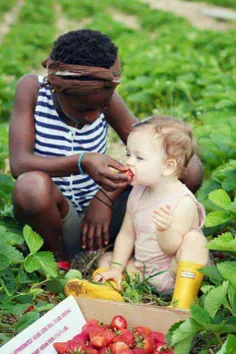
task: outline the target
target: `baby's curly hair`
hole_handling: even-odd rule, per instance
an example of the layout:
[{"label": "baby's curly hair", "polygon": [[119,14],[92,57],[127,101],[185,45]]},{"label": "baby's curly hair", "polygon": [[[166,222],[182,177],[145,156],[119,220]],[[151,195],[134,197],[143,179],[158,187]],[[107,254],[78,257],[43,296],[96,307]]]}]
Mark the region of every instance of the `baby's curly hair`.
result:
[{"label": "baby's curly hair", "polygon": [[177,163],[177,168],[175,174],[179,177],[181,176],[185,168],[194,154],[196,154],[197,150],[196,142],[193,136],[192,130],[188,124],[181,120],[166,116],[152,116],[142,121],[134,123],[132,132],[139,128],[144,127],[150,128],[157,137],[161,137],[161,145],[166,155],[167,159],[175,159]]},{"label": "baby's curly hair", "polygon": [[108,36],[101,33],[102,32],[86,29],[80,29],[82,30],[71,31],[64,34],[58,37],[58,38],[54,43],[50,56],[52,60],[59,61],[66,64],[82,65],[89,66],[102,67],[108,69],[113,65],[117,57],[118,49]]}]

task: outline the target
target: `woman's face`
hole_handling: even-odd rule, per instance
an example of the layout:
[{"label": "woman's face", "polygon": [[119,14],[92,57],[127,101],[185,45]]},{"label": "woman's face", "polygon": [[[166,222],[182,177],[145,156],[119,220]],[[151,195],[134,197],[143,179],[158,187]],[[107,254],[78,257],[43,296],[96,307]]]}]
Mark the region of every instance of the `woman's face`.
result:
[{"label": "woman's face", "polygon": [[[104,112],[110,103],[115,90],[114,88],[104,88],[99,92],[95,94],[83,95],[77,95],[57,93],[57,99],[60,107],[63,112],[67,118],[71,120],[75,123],[78,123],[84,125],[92,123],[99,118],[100,114]],[[118,57],[114,64],[110,69],[115,72],[120,71],[120,61]]]}]

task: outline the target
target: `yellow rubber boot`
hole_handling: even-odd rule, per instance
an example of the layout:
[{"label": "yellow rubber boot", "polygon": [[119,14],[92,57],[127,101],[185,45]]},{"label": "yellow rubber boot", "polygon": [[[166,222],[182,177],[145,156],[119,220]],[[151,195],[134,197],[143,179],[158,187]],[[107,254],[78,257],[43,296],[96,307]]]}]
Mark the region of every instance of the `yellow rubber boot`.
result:
[{"label": "yellow rubber boot", "polygon": [[[123,302],[123,298],[117,289],[117,284],[113,281],[108,281],[104,284],[100,283],[93,283],[87,280],[72,279],[66,284],[65,289],[65,293],[67,296],[70,295],[89,298],[109,300]],[[100,268],[95,270],[92,276],[92,280],[96,274],[103,272],[109,268]]]},{"label": "yellow rubber boot", "polygon": [[202,265],[186,261],[180,261],[178,264],[175,286],[172,301],[172,306],[182,309],[189,309],[197,295],[203,280],[204,275],[197,270],[202,268]]}]

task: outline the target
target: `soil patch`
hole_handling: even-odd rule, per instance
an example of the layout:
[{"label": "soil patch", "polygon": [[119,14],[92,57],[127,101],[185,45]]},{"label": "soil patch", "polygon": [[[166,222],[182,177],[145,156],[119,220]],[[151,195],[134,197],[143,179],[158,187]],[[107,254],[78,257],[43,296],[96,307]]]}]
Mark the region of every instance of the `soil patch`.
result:
[{"label": "soil patch", "polygon": [[233,10],[226,8],[215,6],[200,2],[188,2],[181,0],[139,0],[150,5],[150,7],[154,9],[158,9],[171,12],[181,17],[185,18],[195,27],[202,30],[207,29],[213,30],[226,31],[230,29],[235,28],[235,24],[228,22],[216,20],[216,19],[204,14],[203,10],[221,10],[230,12],[234,12]]}]

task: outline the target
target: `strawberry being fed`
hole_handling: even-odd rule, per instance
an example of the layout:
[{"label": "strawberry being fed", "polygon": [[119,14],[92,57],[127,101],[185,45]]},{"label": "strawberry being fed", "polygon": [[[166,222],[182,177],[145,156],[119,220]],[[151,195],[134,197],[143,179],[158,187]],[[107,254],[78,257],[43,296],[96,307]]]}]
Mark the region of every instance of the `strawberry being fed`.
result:
[{"label": "strawberry being fed", "polygon": [[127,175],[130,181],[131,182],[134,177],[134,175],[132,171],[130,170],[132,169],[128,169],[125,173],[126,177]]}]

